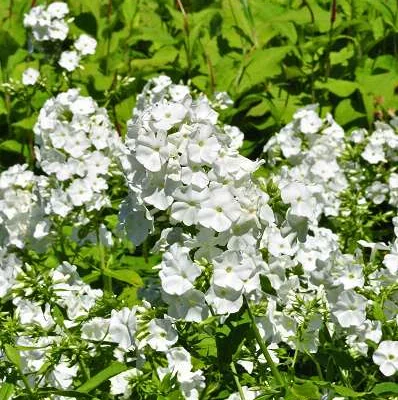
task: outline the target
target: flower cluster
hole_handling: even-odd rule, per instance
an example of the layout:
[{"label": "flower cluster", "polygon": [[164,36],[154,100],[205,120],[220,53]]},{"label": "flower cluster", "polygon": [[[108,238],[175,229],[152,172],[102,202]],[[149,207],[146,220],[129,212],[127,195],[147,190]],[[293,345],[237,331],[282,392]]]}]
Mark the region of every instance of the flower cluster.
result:
[{"label": "flower cluster", "polygon": [[37,251],[40,247],[40,243],[49,233],[50,224],[45,212],[46,195],[48,184],[48,179],[43,176],[35,176],[33,172],[27,169],[29,167],[26,165],[15,165],[0,174],[0,248],[15,247],[21,249],[29,242]]},{"label": "flower cluster", "polygon": [[57,215],[64,217],[75,208],[84,206],[87,211],[98,210],[110,204],[110,200],[106,192],[108,188],[107,180],[119,170],[114,166],[124,150],[119,137],[111,125],[106,110],[99,107],[91,97],[82,97],[77,89],[71,89],[47,101],[41,110],[38,120],[34,128],[35,138],[35,152],[39,166],[50,177],[51,185],[48,212]]},{"label": "flower cluster", "polygon": [[[42,42],[47,43],[55,42],[54,45],[58,43],[66,40],[69,32],[68,22],[73,20],[66,21],[65,18],[69,12],[68,4],[61,2],[53,2],[48,7],[40,6],[33,7],[24,17],[24,26],[31,29],[34,40],[40,43]],[[55,52],[59,57],[58,61],[58,65],[69,72],[74,71],[79,65],[82,58],[95,53],[97,42],[94,38],[86,34],[82,34],[73,42],[73,48],[64,51],[59,55],[59,49],[55,48]],[[23,84],[32,85],[38,79],[32,79],[37,75],[31,70],[24,72]],[[50,47],[46,52],[51,52],[54,50]]]},{"label": "flower cluster", "polygon": [[[339,163],[339,158],[345,149],[344,130],[335,122],[329,113],[324,120],[317,114],[317,105],[311,105],[297,111],[293,117],[293,121],[288,124],[279,132],[270,139],[264,148],[264,152],[268,154],[269,163],[279,165],[277,155],[278,151],[288,162],[277,169],[273,177],[279,188],[287,194],[282,196],[283,200],[291,205],[296,215],[309,217],[314,222],[322,215],[338,215],[340,202],[339,195],[347,186],[347,181],[344,171]],[[293,182],[302,184],[300,192],[297,186],[291,189],[287,186]]]},{"label": "flower cluster", "polygon": [[40,42],[45,41],[64,41],[68,34],[69,28],[65,18],[69,12],[69,9],[67,4],[63,2],[54,2],[46,7],[40,5],[32,8],[24,17],[24,26],[32,30],[32,34],[35,40]]},{"label": "flower cluster", "polygon": [[76,40],[73,45],[73,49],[71,50],[62,52],[58,63],[61,67],[70,72],[74,71],[78,67],[81,60],[84,56],[90,55],[94,54],[96,49],[97,43],[95,39],[90,36],[86,34],[81,34]]},{"label": "flower cluster", "polygon": [[[381,220],[389,243],[371,243],[368,235],[353,248],[346,246],[347,232],[334,222],[359,210],[358,202],[347,203],[344,197],[354,197],[353,190],[377,192],[377,182],[386,185],[395,175],[377,170],[378,163],[394,162],[394,126],[377,124],[375,133],[355,132],[348,138],[330,115],[322,119],[313,105],[297,111],[291,122],[275,135],[265,147],[267,160],[250,160],[238,154],[244,136],[237,128],[222,124],[212,102],[202,94],[192,94],[189,88],[163,76],[150,80],[138,97],[124,142],[116,134],[105,110],[73,88],[45,102],[34,129],[36,161],[46,176],[36,176],[24,166],[14,166],[0,175],[0,296],[12,314],[6,317],[0,312],[0,321],[6,328],[0,335],[0,346],[11,342],[18,350],[21,362],[15,393],[17,397],[26,388],[40,393],[50,387],[73,396],[71,391],[102,370],[99,360],[110,360],[120,373],[110,373],[110,396],[115,399],[144,398],[149,393],[163,395],[164,386],[186,399],[197,400],[213,386],[211,356],[207,356],[206,340],[213,340],[220,364],[226,335],[235,328],[243,340],[232,344],[234,354],[225,355],[240,393],[231,390],[222,398],[236,399],[243,394],[248,400],[267,392],[256,376],[268,382],[268,368],[277,380],[279,369],[293,368],[297,359],[304,363],[328,357],[326,345],[366,364],[377,375],[388,377],[397,373],[398,301],[396,279],[398,268],[398,221],[395,210]],[[78,236],[70,249],[54,241],[44,256],[36,255],[51,230],[51,224],[81,224],[91,221],[97,232]],[[159,277],[146,280],[152,288],[142,291],[140,300],[134,284],[136,260],[130,251],[142,252],[148,260],[148,247],[161,256],[154,264]],[[116,215],[97,213],[110,205],[109,189],[120,184],[124,173],[127,196],[120,204],[119,229],[116,237]],[[383,159],[374,164],[367,157],[369,145],[382,140]],[[0,367],[9,375],[14,373],[8,346],[0,355]],[[352,170],[363,162],[376,167],[361,180]],[[334,386],[322,388],[322,399],[332,400]],[[241,387],[236,367],[251,377]],[[229,100],[219,95],[215,100],[221,109]],[[388,186],[389,204],[395,207],[392,186]],[[266,168],[272,172],[266,180],[258,170]],[[375,197],[369,196],[372,206],[382,204]],[[104,281],[104,291],[90,283]],[[197,358],[206,353],[206,363]],[[126,246],[126,237],[135,245]],[[117,280],[112,294],[112,279]],[[359,146],[352,152],[352,142]],[[62,395],[49,398],[63,400]],[[370,208],[365,196],[362,202]]]}]

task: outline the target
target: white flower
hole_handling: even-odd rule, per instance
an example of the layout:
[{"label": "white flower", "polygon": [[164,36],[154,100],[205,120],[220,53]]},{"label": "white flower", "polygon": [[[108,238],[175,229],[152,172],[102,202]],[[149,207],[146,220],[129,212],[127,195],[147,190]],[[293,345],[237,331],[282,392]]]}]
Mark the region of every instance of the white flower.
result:
[{"label": "white flower", "polygon": [[209,314],[209,310],[205,302],[205,298],[204,294],[200,290],[192,289],[187,291],[181,295],[168,295],[167,293],[163,293],[162,296],[165,302],[169,303],[168,313],[172,318],[186,320],[184,321],[200,322],[206,319]]},{"label": "white flower", "polygon": [[385,153],[382,145],[369,142],[371,143],[368,143],[361,155],[365,160],[372,164],[375,164],[386,161],[385,157]]},{"label": "white flower", "polygon": [[173,194],[175,201],[172,206],[171,211],[171,219],[177,221],[182,221],[185,225],[190,226],[198,223],[198,213],[200,209],[203,202],[208,199],[209,193],[207,189],[201,191],[197,191],[189,186],[182,189],[176,189]]},{"label": "white flower", "polygon": [[151,320],[148,326],[148,330],[149,334],[146,339],[148,345],[154,349],[154,350],[164,352],[168,350],[171,346],[177,342],[178,338],[177,331],[173,328],[172,323],[169,319],[156,319]]},{"label": "white flower", "polygon": [[162,287],[165,292],[172,295],[181,295],[189,290],[193,289],[193,283],[197,277],[201,274],[201,269],[189,259],[189,249],[181,246],[175,242],[163,256],[163,258],[159,275],[161,279]]},{"label": "white flower", "polygon": [[93,193],[91,187],[86,179],[75,179],[67,189],[66,192],[74,206],[81,206],[83,205],[92,199]]},{"label": "white flower", "polygon": [[109,329],[107,337],[106,335],[106,340],[117,343],[119,348],[123,350],[127,350],[131,348],[135,345],[135,341],[134,337],[136,329],[136,320],[135,309],[129,309],[125,307],[120,310],[121,311],[112,310],[111,315],[109,322]]},{"label": "white flower", "polygon": [[373,355],[373,361],[378,365],[381,372],[386,376],[392,376],[397,372],[398,368],[398,341],[385,340],[381,342],[376,350]]},{"label": "white flower", "polygon": [[148,132],[145,136],[141,134],[137,140],[136,153],[136,159],[147,169],[152,172],[156,172],[161,170],[162,165],[166,163],[169,157],[169,151],[165,132],[159,131],[156,136],[153,132]]},{"label": "white flower", "polygon": [[242,212],[238,203],[234,198],[231,192],[227,186],[215,185],[211,188],[210,186],[209,199],[203,202],[202,207],[198,214],[198,222],[205,227],[213,229],[218,232],[222,232],[228,230],[231,226],[233,222],[237,221]]},{"label": "white flower", "polygon": [[364,278],[362,269],[361,265],[355,264],[351,264],[347,265],[344,265],[339,275],[336,280],[335,279],[336,284],[342,284],[345,290],[352,289],[356,287],[362,287],[364,283]]},{"label": "white flower", "polygon": [[219,151],[221,147],[217,139],[214,135],[214,127],[208,124],[199,124],[197,128],[194,132],[187,145],[187,157],[191,162],[199,164],[204,163],[211,165],[216,159]]},{"label": "white flower", "polygon": [[240,310],[243,302],[242,292],[239,290],[237,291],[231,288],[227,288],[218,286],[214,284],[210,286],[210,287],[206,294],[206,300],[208,303],[214,310],[218,314],[225,314],[234,313]]},{"label": "white flower", "polygon": [[230,288],[237,291],[241,291],[245,281],[249,278],[253,271],[252,266],[241,258],[238,252],[229,250],[214,259],[213,263],[214,267],[213,276],[213,281],[215,285],[224,288]]},{"label": "white flower", "polygon": [[293,118],[299,120],[299,129],[302,133],[307,134],[314,134],[318,132],[323,125],[323,121],[318,115],[316,111],[318,105],[310,105],[299,110],[294,114]]},{"label": "white flower", "polygon": [[96,40],[88,35],[84,34],[83,34],[79,36],[79,38],[75,41],[74,45],[75,49],[82,55],[91,55],[95,53],[97,42]]},{"label": "white flower", "polygon": [[37,81],[39,79],[40,75],[39,71],[33,68],[28,68],[23,72],[22,77],[22,83],[25,85],[34,85]]},{"label": "white flower", "polygon": [[78,53],[75,51],[65,51],[61,53],[61,56],[58,62],[59,65],[63,68],[70,72],[74,71],[78,66],[80,61],[80,57]]},{"label": "white flower", "polygon": [[337,319],[339,323],[343,328],[347,328],[351,326],[358,326],[362,324],[366,319],[366,311],[367,299],[363,296],[356,293],[352,290],[348,290],[343,292],[339,295],[336,303],[333,308],[332,313]]},{"label": "white flower", "polygon": [[131,390],[129,387],[129,382],[134,378],[142,374],[143,373],[135,368],[133,368],[126,371],[121,372],[121,373],[109,379],[111,384],[111,388],[110,391],[112,395],[123,395],[121,398],[126,399],[130,398],[131,394]]},{"label": "white flower", "polygon": [[63,2],[53,2],[47,7],[47,11],[52,18],[62,19],[63,18],[69,13],[69,9],[67,4]]},{"label": "white flower", "polygon": [[68,366],[68,363],[65,357],[61,357],[61,363],[57,364],[47,378],[50,385],[54,386],[55,388],[62,389],[67,389],[71,388],[73,382],[73,378],[77,375],[78,371],[78,365],[76,364],[72,366]]},{"label": "white flower", "polygon": [[108,333],[109,327],[109,320],[100,317],[96,317],[83,324],[81,330],[81,335],[82,339],[90,340],[95,341],[103,341]]},{"label": "white flower", "polygon": [[154,120],[153,125],[155,129],[167,131],[168,130],[175,125],[182,122],[185,117],[187,110],[182,104],[163,101],[154,105],[152,109],[151,115]]},{"label": "white flower", "polygon": [[94,100],[90,97],[79,97],[79,98],[75,100],[71,105],[70,103],[70,110],[73,114],[82,115],[90,115],[94,113],[96,109],[96,104]]}]

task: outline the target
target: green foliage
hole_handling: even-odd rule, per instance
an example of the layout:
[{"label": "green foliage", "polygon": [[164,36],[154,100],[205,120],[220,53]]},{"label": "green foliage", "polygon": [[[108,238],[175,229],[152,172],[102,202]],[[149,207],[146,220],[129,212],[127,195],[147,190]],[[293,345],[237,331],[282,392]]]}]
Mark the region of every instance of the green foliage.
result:
[{"label": "green foliage", "polygon": [[112,377],[128,369],[128,368],[125,364],[117,362],[112,362],[110,365],[102,370],[82,385],[77,388],[77,392],[88,393]]}]

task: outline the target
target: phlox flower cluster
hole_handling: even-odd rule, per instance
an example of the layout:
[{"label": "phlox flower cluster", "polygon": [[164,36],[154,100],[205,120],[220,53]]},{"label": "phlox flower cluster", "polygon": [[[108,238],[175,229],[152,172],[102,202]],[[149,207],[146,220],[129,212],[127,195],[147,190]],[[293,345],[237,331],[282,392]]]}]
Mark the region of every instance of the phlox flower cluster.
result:
[{"label": "phlox flower cluster", "polygon": [[63,2],[54,2],[45,7],[41,5],[32,8],[24,17],[24,26],[30,29],[35,40],[40,42],[45,41],[64,41],[68,35],[69,29],[67,22],[65,18],[69,12],[69,9],[67,4]]},{"label": "phlox flower cluster", "polygon": [[[263,263],[256,246],[263,228],[273,220],[273,212],[267,204],[268,196],[256,187],[250,177],[260,164],[240,156],[237,150],[240,133],[234,128],[217,124],[217,114],[204,95],[192,100],[187,87],[172,84],[168,78],[155,81],[144,89],[134,116],[130,122],[126,143],[130,153],[124,163],[130,194],[122,206],[121,221],[127,233],[136,245],[140,244],[154,228],[156,218],[168,218],[173,227],[163,231],[158,246],[166,249],[159,269],[164,300],[170,305],[169,313],[172,317],[199,322],[209,315],[209,304],[219,315],[239,311],[243,302],[243,294],[254,295],[259,288],[259,273]],[[203,269],[198,265],[202,261],[214,264],[214,272],[205,293],[195,289],[195,280],[202,275]],[[197,227],[197,235],[184,234],[183,230],[189,227]],[[161,82],[163,94],[159,96]],[[189,254],[194,251],[194,260]]]},{"label": "phlox flower cluster", "polygon": [[29,242],[34,249],[39,250],[44,238],[48,235],[50,227],[50,222],[46,215],[45,206],[47,197],[48,179],[43,176],[35,176],[33,172],[27,169],[29,167],[26,165],[15,165],[0,174],[0,248],[8,248],[13,247],[21,249]]},{"label": "phlox flower cluster", "polygon": [[[398,208],[398,175],[392,166],[398,159],[398,135],[397,133],[398,121],[395,116],[389,123],[383,122],[376,122],[374,131],[370,133],[363,129],[354,131],[351,136],[351,140],[355,142],[357,147],[361,148],[361,158],[366,161],[368,169],[375,171],[371,184],[368,182],[365,194],[366,198],[370,200],[377,205],[387,202],[394,208]],[[386,169],[388,172],[380,173]]]},{"label": "phlox flower cluster", "polygon": [[107,194],[108,185],[107,180],[113,175],[118,173],[117,162],[118,158],[123,152],[123,147],[119,137],[110,122],[106,110],[99,107],[92,98],[81,96],[77,89],[71,89],[47,101],[41,110],[36,124],[34,128],[35,138],[35,152],[38,164],[49,177],[51,184],[47,213],[64,217],[76,208],[83,207],[88,211],[99,210],[111,203]]},{"label": "phlox flower cluster", "polygon": [[[34,387],[41,387],[50,386],[62,390],[73,388],[73,379],[78,375],[79,367],[77,359],[73,355],[73,340],[71,336],[71,330],[76,330],[79,325],[79,320],[86,318],[98,299],[102,296],[102,291],[98,289],[93,289],[82,281],[76,270],[75,266],[65,262],[44,276],[40,276],[39,285],[36,274],[32,267],[17,260],[14,255],[8,255],[7,259],[2,259],[2,271],[13,258],[15,272],[13,280],[8,282],[8,288],[7,293],[2,293],[3,300],[8,297],[12,299],[14,309],[13,316],[18,324],[18,328],[21,333],[16,339],[15,346],[20,346],[21,370],[28,378],[29,386]],[[61,323],[53,314],[54,307],[65,310],[66,314]],[[45,288],[50,297],[43,301],[41,289]],[[68,347],[67,351],[59,352],[58,348],[64,348]],[[4,359],[4,354],[0,359]]]},{"label": "phlox flower cluster", "polygon": [[[316,105],[311,105],[297,111],[293,117],[293,121],[288,124],[268,141],[264,148],[264,152],[268,155],[269,164],[279,166],[273,178],[281,190],[293,192],[285,187],[293,182],[305,185],[300,194],[294,190],[297,196],[286,194],[284,201],[292,204],[292,212],[299,216],[305,216],[314,222],[322,215],[328,216],[338,215],[340,202],[339,194],[348,186],[344,171],[338,160],[345,148],[344,135],[344,130],[335,122],[329,113],[323,120],[318,114]],[[280,166],[281,159],[288,162]]]},{"label": "phlox flower cluster", "polygon": [[63,51],[60,56],[58,63],[61,67],[70,72],[74,71],[79,66],[81,59],[85,56],[94,54],[96,49],[97,43],[95,39],[90,36],[86,34],[81,34],[75,41],[71,50]]},{"label": "phlox flower cluster", "polygon": [[[34,40],[39,43],[43,42],[48,43],[52,42],[57,43],[61,43],[66,40],[69,32],[68,22],[72,22],[73,18],[69,20],[64,20],[69,13],[69,9],[67,4],[63,2],[54,2],[46,7],[40,5],[32,8],[24,17],[24,26],[30,29]],[[74,71],[79,65],[82,58],[95,53],[97,42],[94,38],[86,34],[81,34],[74,42],[72,48],[61,53],[57,64],[69,72]],[[25,74],[23,81],[24,84],[28,85],[32,84],[33,78],[32,71],[29,71],[29,75]]]},{"label": "phlox flower cluster", "polygon": [[[205,97],[191,98],[187,90],[163,77],[150,82],[139,97],[133,118],[130,122],[126,143],[130,153],[123,162],[130,192],[122,207],[120,217],[128,235],[136,245],[142,243],[149,233],[158,230],[157,220],[163,226],[167,219],[172,226],[162,230],[154,250],[164,251],[159,270],[162,298],[168,305],[168,315],[174,319],[193,322],[202,322],[211,314],[226,315],[240,311],[245,297],[255,304],[266,302],[268,311],[257,321],[264,339],[274,350],[283,345],[304,352],[317,353],[320,343],[320,331],[326,329],[334,340],[343,340],[354,355],[368,356],[370,342],[375,346],[383,340],[381,320],[373,319],[370,311],[374,305],[371,293],[383,291],[380,281],[386,286],[392,285],[390,269],[382,267],[373,275],[365,270],[366,263],[359,249],[356,255],[346,254],[340,250],[339,237],[329,229],[319,226],[320,217],[340,215],[340,194],[349,187],[342,158],[345,147],[344,132],[331,116],[321,119],[313,105],[295,112],[293,120],[266,145],[265,149],[275,170],[272,180],[276,182],[285,211],[274,212],[268,204],[269,196],[260,189],[251,176],[261,164],[246,159],[237,153],[238,144],[230,136],[231,129],[218,123],[216,114]],[[274,291],[271,295],[262,290],[261,277],[266,277]],[[395,255],[395,246],[384,262],[391,268]],[[285,161],[278,165],[277,151],[281,152]],[[394,298],[388,298],[388,304],[395,303]]]}]

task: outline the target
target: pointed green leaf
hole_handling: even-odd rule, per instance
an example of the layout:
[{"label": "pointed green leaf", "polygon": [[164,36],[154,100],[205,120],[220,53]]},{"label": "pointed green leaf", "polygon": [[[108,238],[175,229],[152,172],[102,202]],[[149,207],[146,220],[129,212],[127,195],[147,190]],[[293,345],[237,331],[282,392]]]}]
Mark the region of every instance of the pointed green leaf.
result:
[{"label": "pointed green leaf", "polygon": [[143,286],[143,282],[141,278],[138,274],[138,273],[131,269],[121,269],[115,270],[105,269],[103,272],[105,276],[107,276],[130,284],[131,285],[139,287]]},{"label": "pointed green leaf", "polygon": [[379,395],[383,393],[391,393],[398,394],[398,383],[388,382],[384,382],[386,383],[382,383],[376,384],[372,391],[375,395]]},{"label": "pointed green leaf", "polygon": [[107,380],[116,375],[128,369],[128,368],[125,364],[118,362],[114,362],[97,374],[91,378],[77,389],[77,391],[83,393],[87,393],[94,389]]},{"label": "pointed green leaf", "polygon": [[368,393],[366,392],[357,392],[354,390],[353,389],[338,385],[332,385],[333,390],[338,394],[342,396],[349,397],[359,398],[362,397]]},{"label": "pointed green leaf", "polygon": [[4,347],[5,353],[9,361],[15,365],[18,369],[19,371],[21,368],[21,360],[19,352],[16,348],[9,344],[5,344]]},{"label": "pointed green leaf", "polygon": [[359,89],[359,85],[355,82],[329,78],[327,82],[317,82],[315,86],[319,89],[325,89],[335,94],[340,97],[347,97],[351,95],[356,89]]},{"label": "pointed green leaf", "polygon": [[14,391],[14,385],[9,383],[3,383],[0,388],[0,400],[6,400],[10,399]]}]

